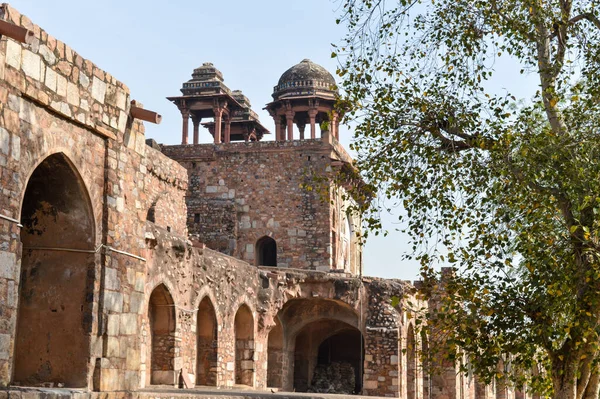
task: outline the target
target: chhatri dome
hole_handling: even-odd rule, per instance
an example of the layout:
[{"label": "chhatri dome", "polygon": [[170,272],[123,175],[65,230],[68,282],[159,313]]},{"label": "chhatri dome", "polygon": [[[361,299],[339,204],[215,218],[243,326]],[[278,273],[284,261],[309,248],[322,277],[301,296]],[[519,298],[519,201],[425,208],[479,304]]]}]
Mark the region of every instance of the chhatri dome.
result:
[{"label": "chhatri dome", "polygon": [[[325,68],[315,63],[308,59],[304,59],[298,64],[290,68],[282,74],[276,87],[274,87],[274,91],[272,95],[275,100],[283,98],[288,96],[314,94],[318,91],[327,96],[328,95],[333,98],[337,92],[335,78]],[[299,89],[309,89],[306,92],[302,91],[299,92]]]},{"label": "chhatri dome", "polygon": [[323,67],[305,58],[299,63],[290,68],[283,73],[273,91],[273,101],[265,107],[273,118],[276,126],[276,140],[295,140],[294,123],[299,133],[299,139],[305,139],[305,126],[310,125],[310,139],[316,139],[316,125],[322,126],[321,136],[327,131],[331,137],[339,138],[338,134],[339,114],[333,109],[338,92],[334,77]]}]

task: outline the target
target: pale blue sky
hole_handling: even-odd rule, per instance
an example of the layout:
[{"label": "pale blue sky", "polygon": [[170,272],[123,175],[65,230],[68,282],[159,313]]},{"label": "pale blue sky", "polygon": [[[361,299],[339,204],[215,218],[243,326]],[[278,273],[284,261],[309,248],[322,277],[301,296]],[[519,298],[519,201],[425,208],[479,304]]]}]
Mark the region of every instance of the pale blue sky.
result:
[{"label": "pale blue sky", "polygon": [[[219,1],[197,0],[147,1],[135,0],[110,0],[96,1],[74,0],[14,0],[11,4],[50,34],[70,45],[77,52],[128,85],[133,98],[143,103],[145,107],[161,114],[164,119],[159,126],[146,123],[146,136],[162,143],[175,144],[180,143],[181,117],[177,109],[165,97],[179,95],[181,84],[189,79],[193,69],[208,61],[212,62],[223,73],[226,85],[232,90],[239,89],[248,97],[264,125],[274,133],[273,121],[262,108],[271,100],[272,89],[283,72],[306,57],[335,73],[336,61],[331,59],[331,43],[339,42],[344,33],[343,28],[335,24],[339,3],[328,0],[223,0]],[[414,280],[418,275],[418,264],[400,260],[403,252],[409,250],[406,237],[399,233],[393,233],[386,237],[372,237],[366,245],[364,258],[365,274],[369,275]],[[341,131],[341,141],[347,147],[352,133],[344,127]],[[392,217],[386,215],[387,227],[393,229]],[[204,131],[201,140],[208,141],[210,136]],[[506,81],[513,80],[509,74]],[[505,71],[500,70],[500,79]]]}]

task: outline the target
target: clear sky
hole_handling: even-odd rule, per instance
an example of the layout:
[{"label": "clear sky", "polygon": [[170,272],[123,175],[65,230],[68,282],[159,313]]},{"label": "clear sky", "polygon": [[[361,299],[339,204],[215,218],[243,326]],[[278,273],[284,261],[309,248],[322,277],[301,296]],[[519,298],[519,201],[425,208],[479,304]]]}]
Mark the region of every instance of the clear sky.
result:
[{"label": "clear sky", "polygon": [[[68,44],[77,52],[114,76],[130,88],[132,97],[163,116],[162,123],[158,126],[146,123],[146,136],[167,144],[179,144],[181,137],[181,114],[165,97],[179,95],[181,84],[191,78],[192,70],[205,62],[212,62],[223,73],[226,85],[233,90],[239,89],[249,98],[262,123],[274,133],[273,119],[261,108],[272,99],[270,95],[282,72],[307,57],[335,74],[336,61],[330,58],[332,43],[339,42],[345,33],[342,27],[334,24],[339,11],[339,3],[331,0],[201,0],[173,0],[169,1],[141,0],[16,0],[9,3],[52,35]],[[386,237],[370,237],[364,252],[365,275],[415,280],[418,275],[418,264],[401,260],[401,255],[409,250],[406,236],[393,232]],[[347,147],[353,133],[346,128],[340,128],[341,141]],[[385,224],[389,229],[394,229],[393,218],[384,214]],[[211,137],[205,130],[200,139],[208,143]]]}]

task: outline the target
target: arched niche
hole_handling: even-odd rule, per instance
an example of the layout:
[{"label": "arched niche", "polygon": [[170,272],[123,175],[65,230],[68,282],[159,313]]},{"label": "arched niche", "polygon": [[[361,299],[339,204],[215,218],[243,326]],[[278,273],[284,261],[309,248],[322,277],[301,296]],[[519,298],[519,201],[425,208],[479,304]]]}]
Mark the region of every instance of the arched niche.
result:
[{"label": "arched niche", "polygon": [[256,256],[256,266],[277,266],[277,246],[276,241],[272,238],[268,236],[264,236],[257,241],[255,250]]},{"label": "arched niche", "polygon": [[285,356],[284,349],[284,334],[282,326],[277,316],[275,319],[275,325],[269,333],[268,340],[268,352],[267,375],[267,387],[282,388],[283,386],[284,369],[285,365],[284,360]]},{"label": "arched niche", "polygon": [[64,154],[58,153],[46,158],[33,172],[28,182],[23,199],[21,215],[22,228],[20,237],[23,247],[21,270],[13,383],[23,385],[38,385],[44,382],[62,383],[67,387],[87,387],[92,324],[93,292],[93,273],[96,258],[94,217],[88,193],[81,178]]},{"label": "arched niche", "polygon": [[254,386],[254,319],[251,311],[247,305],[243,304],[238,310],[235,316],[234,328],[235,332],[235,383],[241,385]]},{"label": "arched niche", "polygon": [[197,360],[196,385],[217,386],[217,363],[218,359],[217,344],[217,321],[214,306],[207,295],[199,304],[197,316]]},{"label": "arched niche", "polygon": [[151,338],[150,369],[150,384],[155,385],[173,385],[177,383],[177,374],[174,367],[175,365],[176,341],[175,337],[176,327],[176,317],[174,301],[167,287],[163,283],[153,290],[149,300],[148,314]]}]

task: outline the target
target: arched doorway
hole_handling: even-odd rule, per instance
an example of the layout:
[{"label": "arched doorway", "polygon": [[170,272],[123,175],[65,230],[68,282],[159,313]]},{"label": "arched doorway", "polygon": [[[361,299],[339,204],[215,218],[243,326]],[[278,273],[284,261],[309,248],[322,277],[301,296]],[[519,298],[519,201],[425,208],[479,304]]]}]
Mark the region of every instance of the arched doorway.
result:
[{"label": "arched doorway", "polygon": [[340,321],[328,319],[308,324],[296,335],[294,347],[294,390],[298,392],[309,392],[347,394],[359,394],[362,389],[362,382],[364,354],[364,344],[362,335],[358,329]]},{"label": "arched doorway", "polygon": [[244,303],[238,310],[236,314],[234,327],[235,331],[235,383],[243,385],[253,386],[254,380],[254,322],[251,310]]},{"label": "arched doorway", "polygon": [[212,303],[207,296],[201,302],[198,308],[197,319],[197,362],[196,385],[217,386],[217,362],[218,358],[217,351],[217,323],[215,311]]},{"label": "arched doorway", "polygon": [[277,246],[276,242],[272,237],[265,236],[257,241],[256,246],[256,266],[277,266]]},{"label": "arched doorway", "polygon": [[360,393],[362,389],[364,353],[364,340],[359,328],[359,318],[355,309],[342,301],[322,298],[300,298],[287,301],[277,316],[284,330],[284,367],[283,389],[298,392],[334,393],[345,394]]},{"label": "arched doorway", "polygon": [[89,360],[93,294],[93,273],[96,255],[94,250],[95,238],[93,213],[88,194],[80,177],[64,154],[54,154],[45,159],[34,171],[30,178],[24,195],[21,216],[22,225],[21,238],[23,249],[19,295],[19,301],[13,382],[23,385],[37,385],[43,382],[63,383],[67,387],[86,387]]},{"label": "arched doorway", "polygon": [[159,385],[173,385],[177,383],[177,376],[174,368],[176,347],[175,331],[176,329],[176,316],[174,302],[170,293],[165,285],[161,284],[154,289],[150,297],[148,310],[151,338],[151,347],[150,384]]},{"label": "arched doorway", "polygon": [[270,387],[283,388],[284,354],[284,345],[283,328],[278,318],[276,316],[275,321],[276,325],[270,330],[268,338],[268,352],[267,375],[267,386]]},{"label": "arched doorway", "polygon": [[410,324],[407,331],[406,347],[407,365],[407,399],[417,399],[417,352],[415,335],[413,326],[414,325]]}]

